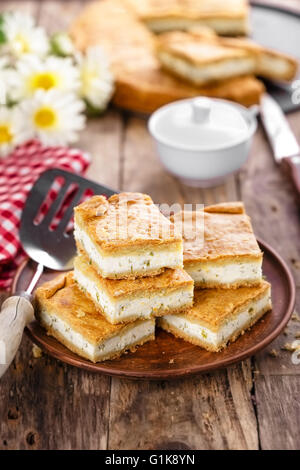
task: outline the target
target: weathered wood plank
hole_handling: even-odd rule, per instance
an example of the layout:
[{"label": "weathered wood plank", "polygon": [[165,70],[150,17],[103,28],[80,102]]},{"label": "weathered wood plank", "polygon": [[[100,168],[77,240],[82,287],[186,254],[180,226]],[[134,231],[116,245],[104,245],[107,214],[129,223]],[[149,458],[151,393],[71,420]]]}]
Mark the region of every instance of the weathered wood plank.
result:
[{"label": "weathered wood plank", "polygon": [[78,15],[84,6],[85,1],[83,0],[62,1],[58,0],[41,0],[41,8],[39,17],[39,21],[47,30],[49,34],[51,34],[60,31],[64,31],[68,29],[72,20]]},{"label": "weathered wood plank", "polygon": [[121,153],[121,147],[123,131],[123,122],[120,113],[114,110],[110,110],[100,117],[96,119],[89,119],[87,127],[81,134],[80,139],[77,145],[81,149],[90,153],[92,160],[86,176],[93,180],[117,190],[119,189],[120,181]]},{"label": "weathered wood plank", "polygon": [[1,0],[0,5],[0,11],[7,11],[5,10],[12,11],[17,10],[33,15],[37,18],[41,6],[42,5],[37,2],[30,0],[19,1],[17,0]]},{"label": "weathered wood plank", "polygon": [[132,382],[116,379],[112,379],[109,443],[108,448],[113,449],[254,449],[258,448],[256,421],[250,396],[250,392],[252,384],[250,370],[246,364],[242,364],[236,367],[213,374],[208,374],[185,380],[173,382]]},{"label": "weathered wood plank", "polygon": [[107,424],[109,408],[109,400],[110,380],[104,377],[100,377],[63,364],[47,356],[35,360],[32,355],[32,343],[25,336],[15,362],[1,381],[0,394],[1,411],[0,436],[0,449],[105,449],[107,438]]},{"label": "weathered wood plank", "polygon": [[299,376],[269,376],[261,375],[256,380],[256,395],[259,424],[259,430],[261,446],[263,450],[299,450],[300,446],[300,403],[299,399],[300,393],[300,383]]}]

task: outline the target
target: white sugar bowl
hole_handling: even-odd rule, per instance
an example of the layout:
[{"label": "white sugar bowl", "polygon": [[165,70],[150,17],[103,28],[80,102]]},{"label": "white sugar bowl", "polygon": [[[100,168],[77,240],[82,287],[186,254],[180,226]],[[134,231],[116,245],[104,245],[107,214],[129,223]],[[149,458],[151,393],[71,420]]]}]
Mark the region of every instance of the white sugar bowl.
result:
[{"label": "white sugar bowl", "polygon": [[219,99],[199,97],[172,102],[160,108],[151,115],[148,125],[149,131],[154,139],[160,159],[166,170],[178,178],[184,183],[190,186],[207,187],[218,185],[229,175],[239,170],[247,160],[252,139],[257,126],[255,112],[235,103]]}]

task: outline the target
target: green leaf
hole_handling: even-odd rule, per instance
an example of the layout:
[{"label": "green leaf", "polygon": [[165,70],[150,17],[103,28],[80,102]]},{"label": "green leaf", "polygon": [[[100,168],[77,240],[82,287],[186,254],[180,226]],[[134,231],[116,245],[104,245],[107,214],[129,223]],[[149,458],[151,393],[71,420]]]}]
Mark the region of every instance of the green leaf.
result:
[{"label": "green leaf", "polygon": [[4,20],[4,14],[2,14],[4,13],[0,14],[0,45],[6,42],[6,36],[3,30]]},{"label": "green leaf", "polygon": [[101,108],[97,108],[90,104],[88,100],[84,100],[86,105],[86,113],[88,117],[96,117],[101,115],[104,114],[106,108],[105,107],[100,109]]},{"label": "green leaf", "polygon": [[4,44],[6,41],[6,36],[4,32],[2,32],[4,31],[0,29],[0,45]]},{"label": "green leaf", "polygon": [[54,55],[57,55],[62,57],[66,57],[71,56],[74,54],[75,48],[72,40],[68,33],[64,32],[60,32],[52,35],[50,39],[51,50]]}]

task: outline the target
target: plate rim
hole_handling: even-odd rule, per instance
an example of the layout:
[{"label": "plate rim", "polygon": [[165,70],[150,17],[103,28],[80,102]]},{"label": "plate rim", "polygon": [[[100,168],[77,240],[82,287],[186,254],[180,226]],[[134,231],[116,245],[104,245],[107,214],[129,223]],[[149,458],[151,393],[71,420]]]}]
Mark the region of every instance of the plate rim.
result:
[{"label": "plate rim", "polygon": [[279,12],[288,14],[292,16],[296,16],[300,19],[300,9],[294,8],[294,7],[290,5],[282,6],[275,3],[265,3],[264,1],[250,0],[250,6],[252,7],[256,7],[264,9],[275,10]]},{"label": "plate rim", "polygon": [[[276,328],[262,340],[234,357],[230,357],[221,361],[193,367],[181,368],[175,370],[171,369],[145,371],[129,371],[117,369],[109,367],[102,368],[101,365],[106,363],[93,363],[76,355],[75,357],[69,356],[61,358],[61,353],[57,352],[57,349],[51,345],[47,344],[41,339],[32,333],[28,327],[24,328],[28,337],[51,356],[63,362],[78,368],[105,375],[130,379],[157,380],[168,380],[177,379],[225,368],[233,364],[241,362],[247,358],[251,357],[271,343],[281,332],[289,321],[294,309],[296,297],[296,291],[295,282],[289,267],[277,251],[268,244],[259,238],[256,238],[263,251],[268,251],[273,258],[279,263],[285,274],[285,276],[290,293],[289,301],[285,312]],[[28,257],[20,266],[17,271],[14,278],[11,290],[11,294],[16,294],[16,286],[22,272],[29,261]]]}]

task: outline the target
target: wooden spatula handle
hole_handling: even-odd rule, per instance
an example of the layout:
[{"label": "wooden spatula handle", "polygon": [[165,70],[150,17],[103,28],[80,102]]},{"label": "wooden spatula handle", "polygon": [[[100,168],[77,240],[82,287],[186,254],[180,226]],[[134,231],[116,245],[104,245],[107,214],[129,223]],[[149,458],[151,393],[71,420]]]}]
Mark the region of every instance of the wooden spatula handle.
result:
[{"label": "wooden spatula handle", "polygon": [[300,196],[300,155],[296,155],[289,157],[283,158],[282,163],[283,166],[285,170],[289,173],[292,180],[297,191],[299,196]]},{"label": "wooden spatula handle", "polygon": [[24,327],[34,319],[34,310],[32,305],[29,300],[22,296],[14,296],[9,298],[3,303],[0,314],[0,379],[8,368],[13,360],[17,352],[23,335]]}]

